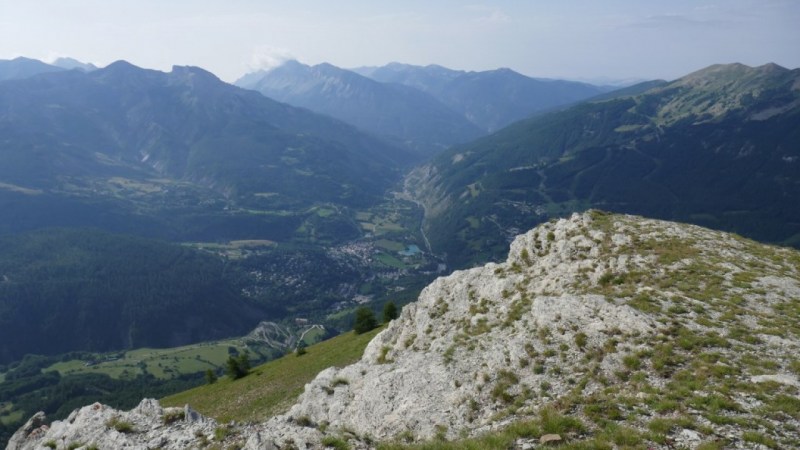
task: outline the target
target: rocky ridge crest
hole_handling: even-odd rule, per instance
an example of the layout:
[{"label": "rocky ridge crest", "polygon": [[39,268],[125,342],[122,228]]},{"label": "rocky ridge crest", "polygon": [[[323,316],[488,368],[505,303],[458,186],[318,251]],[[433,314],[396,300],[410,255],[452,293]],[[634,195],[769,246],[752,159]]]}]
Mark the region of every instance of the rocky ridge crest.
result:
[{"label": "rocky ridge crest", "polygon": [[[332,438],[346,441],[358,448],[369,448],[382,441],[412,442],[436,438],[455,439],[481,435],[521,421],[529,422],[532,437],[557,432],[566,442],[587,440],[597,444],[695,448],[704,443],[729,448],[787,448],[800,445],[800,255],[796,251],[760,245],[729,234],[686,225],[592,211],[540,226],[514,239],[506,262],[456,272],[435,281],[369,344],[362,359],[354,365],[322,371],[287,413],[257,425],[225,427],[227,440],[251,448],[316,448]],[[97,434],[84,435],[85,422],[106,425],[106,415],[126,414],[88,406],[43,431],[20,430],[9,448],[35,448],[45,442],[116,443],[145,448],[156,440],[162,449],[192,446],[222,427],[209,419],[137,427],[137,433],[116,433],[107,426],[96,426]],[[144,410],[152,417],[164,416],[155,402],[145,401],[134,412]]]}]

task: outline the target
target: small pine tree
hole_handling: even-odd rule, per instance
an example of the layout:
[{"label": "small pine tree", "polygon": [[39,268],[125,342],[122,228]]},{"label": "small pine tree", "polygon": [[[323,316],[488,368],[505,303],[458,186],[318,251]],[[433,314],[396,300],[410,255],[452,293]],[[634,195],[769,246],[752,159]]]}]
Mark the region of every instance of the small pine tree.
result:
[{"label": "small pine tree", "polygon": [[211,369],[207,369],[205,373],[205,377],[207,384],[214,384],[217,380],[218,379],[216,373]]},{"label": "small pine tree", "polygon": [[251,368],[251,364],[249,360],[249,352],[245,351],[239,355],[237,359],[241,370],[243,372],[243,376],[249,373]]},{"label": "small pine tree", "polygon": [[296,349],[296,356],[301,356],[307,353],[306,347],[307,347],[306,343],[304,341],[300,341],[297,346]]},{"label": "small pine tree", "polygon": [[249,372],[250,368],[250,364],[247,352],[245,352],[236,357],[230,356],[227,361],[226,366],[226,372],[229,378],[235,380],[246,376]]},{"label": "small pine tree", "polygon": [[392,301],[388,301],[384,306],[383,311],[383,322],[388,323],[392,320],[396,319],[398,317],[398,313],[396,305]]},{"label": "small pine tree", "polygon": [[240,371],[238,361],[235,357],[230,356],[226,363],[226,373],[229,378],[233,380],[240,378]]},{"label": "small pine tree", "polygon": [[373,329],[377,326],[377,322],[374,313],[370,308],[365,307],[361,307],[356,310],[355,315],[355,319],[353,329],[356,334],[361,334],[369,331]]}]

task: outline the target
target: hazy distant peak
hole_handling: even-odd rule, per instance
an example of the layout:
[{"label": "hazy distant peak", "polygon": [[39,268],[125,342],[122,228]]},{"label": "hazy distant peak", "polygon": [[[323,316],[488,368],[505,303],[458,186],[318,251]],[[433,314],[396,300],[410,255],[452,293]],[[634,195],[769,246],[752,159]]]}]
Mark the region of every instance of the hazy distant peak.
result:
[{"label": "hazy distant peak", "polygon": [[11,60],[0,60],[0,81],[7,80],[28,78],[28,77],[42,73],[63,71],[62,68],[51,65],[38,60],[25,57],[18,57]]},{"label": "hazy distant peak", "polygon": [[691,73],[679,79],[688,82],[703,80],[708,80],[735,77],[739,78],[743,77],[763,75],[776,74],[789,72],[789,70],[774,63],[765,64],[761,66],[753,67],[739,63],[731,63],[727,64],[715,64]]},{"label": "hazy distant peak", "polygon": [[111,63],[104,68],[105,71],[111,71],[109,72],[118,71],[140,69],[139,67],[125,60],[118,60]]},{"label": "hazy distant peak", "polygon": [[466,73],[473,74],[483,76],[491,76],[493,75],[503,77],[518,77],[531,78],[524,75],[509,68],[502,67],[497,69],[486,71],[471,71]]},{"label": "hazy distant peak", "polygon": [[41,61],[34,59],[21,56],[9,60],[9,61],[17,63],[37,63],[46,64]]},{"label": "hazy distant peak", "polygon": [[416,67],[414,66],[409,64],[397,62],[391,62],[382,67],[386,67],[384,68],[395,70],[408,68],[412,67]]},{"label": "hazy distant peak", "polygon": [[741,106],[740,97],[744,95],[759,97],[765,89],[777,88],[787,83],[791,85],[800,83],[800,70],[790,70],[775,64],[767,64],[757,67],[753,67],[738,63],[730,64],[716,64],[692,73],[676,80],[662,89],[667,89],[674,87],[697,89],[707,92],[714,92],[717,96],[714,102],[721,103],[729,103]]},{"label": "hazy distant peak", "polygon": [[278,66],[272,68],[268,71],[273,71],[282,69],[283,70],[291,69],[293,70],[302,69],[306,69],[311,66],[304,64],[297,60],[292,59],[286,61],[282,64]]},{"label": "hazy distant peak", "polygon": [[317,65],[313,66],[313,68],[318,69],[327,70],[344,71],[344,70],[338,67],[326,62],[324,62]]},{"label": "hazy distant peak", "polygon": [[769,72],[781,73],[790,71],[790,69],[779,65],[775,63],[767,63],[757,67],[755,69],[764,73],[771,73]]},{"label": "hazy distant peak", "polygon": [[93,64],[89,63],[85,63],[69,57],[59,57],[52,62],[51,65],[62,68],[68,70],[76,69],[80,70],[84,72],[88,72],[93,71],[99,68]]},{"label": "hazy distant peak", "polygon": [[[426,68],[436,70],[454,71],[456,70],[452,69],[436,64],[430,64],[424,67]],[[408,65],[406,66],[413,67],[409,65]]]},{"label": "hazy distant peak", "polygon": [[209,79],[220,81],[218,77],[212,73],[206,70],[196,66],[178,66],[176,65],[172,67],[171,74],[177,76],[182,76],[186,77],[193,76],[203,77]]}]

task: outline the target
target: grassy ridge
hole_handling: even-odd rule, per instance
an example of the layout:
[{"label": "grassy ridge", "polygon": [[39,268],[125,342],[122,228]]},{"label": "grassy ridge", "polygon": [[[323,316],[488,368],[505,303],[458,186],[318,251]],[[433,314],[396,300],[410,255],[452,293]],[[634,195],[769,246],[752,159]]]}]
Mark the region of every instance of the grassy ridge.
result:
[{"label": "grassy ridge", "polygon": [[305,384],[311,381],[320,371],[333,366],[345,366],[360,359],[367,344],[382,328],[360,335],[349,332],[309,347],[306,354],[299,357],[291,354],[257,367],[247,377],[234,381],[224,377],[214,384],[202,386],[162,399],[161,403],[165,406],[181,406],[188,404],[203,414],[212,417],[221,422],[227,422],[231,420],[244,421],[261,421],[286,411],[303,391]]}]

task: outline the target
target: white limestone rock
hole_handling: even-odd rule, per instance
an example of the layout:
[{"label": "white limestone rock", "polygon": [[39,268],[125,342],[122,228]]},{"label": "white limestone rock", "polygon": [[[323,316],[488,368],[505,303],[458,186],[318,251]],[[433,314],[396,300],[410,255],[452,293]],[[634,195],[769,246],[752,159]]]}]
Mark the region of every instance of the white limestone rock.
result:
[{"label": "white limestone rock", "polygon": [[[785,387],[787,395],[796,395],[797,375],[787,373],[800,350],[797,336],[779,332],[776,323],[798,328],[797,318],[781,311],[793,311],[800,294],[800,266],[795,253],[778,249],[766,249],[718,231],[654,220],[589,212],[540,226],[514,239],[506,262],[455,272],[432,282],[390,325],[369,343],[361,360],[347,367],[326,369],[305,387],[305,391],[287,413],[258,424],[237,427],[236,438],[246,449],[319,448],[328,435],[347,440],[354,449],[371,448],[374,442],[399,438],[417,440],[479,434],[536,414],[540,408],[578,389],[581,396],[604,395],[611,386],[638,403],[626,426],[647,430],[649,421],[661,415],[645,400],[670,386],[672,374],[690,369],[702,350],[719,359],[714,367],[727,377],[736,377],[738,384],[776,382]],[[120,412],[97,404],[76,411],[66,420],[42,428],[41,417],[34,418],[14,436],[11,449],[33,449],[51,440],[65,446],[73,442],[94,443],[101,448],[192,448],[200,445],[219,425],[186,409],[185,420],[164,426],[163,411],[156,401],[146,400],[131,412]],[[744,445],[741,431],[730,424],[713,424],[698,410],[690,408],[685,413],[704,428],[674,429],[664,438],[689,447],[722,438],[734,448]],[[731,393],[741,424],[749,417],[762,419],[764,402],[748,392]],[[799,439],[800,420],[787,414],[770,419],[774,438]],[[667,342],[679,366],[659,372],[654,361],[642,361],[654,354],[655,344]],[[747,373],[746,365],[760,359],[783,369],[779,374]],[[136,433],[119,433],[107,424],[113,416],[132,423]],[[537,440],[519,440],[519,447],[537,447]],[[624,378],[639,369],[639,381],[628,383]],[[691,393],[701,399],[715,393],[710,389]],[[637,382],[649,387],[644,393]]]},{"label": "white limestone rock", "polygon": [[57,448],[66,448],[77,445],[101,448],[120,448],[143,449],[157,448],[168,449],[182,449],[199,447],[203,441],[202,436],[212,436],[217,426],[215,421],[201,416],[195,412],[190,420],[184,418],[165,425],[165,415],[182,413],[182,408],[163,409],[155,399],[145,399],[133,410],[125,412],[97,403],[75,410],[64,421],[54,421],[50,426],[24,427],[14,435],[7,448],[9,450],[16,450],[40,448],[47,443],[55,444]]}]

